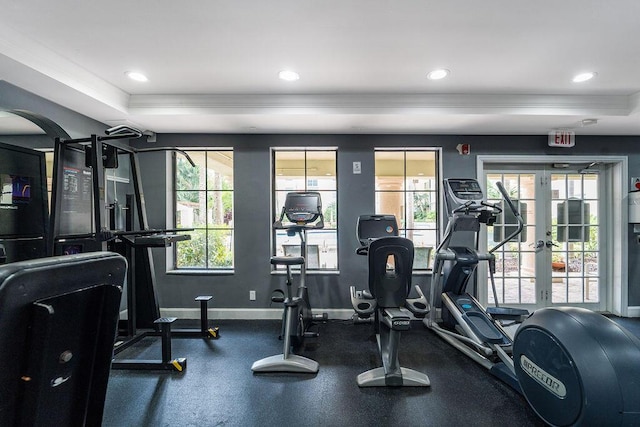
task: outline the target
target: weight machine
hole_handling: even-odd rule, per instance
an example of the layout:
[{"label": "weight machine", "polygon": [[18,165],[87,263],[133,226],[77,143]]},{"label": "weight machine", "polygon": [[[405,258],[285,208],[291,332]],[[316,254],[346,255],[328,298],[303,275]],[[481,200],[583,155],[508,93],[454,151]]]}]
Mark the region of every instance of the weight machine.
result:
[{"label": "weight machine", "polygon": [[49,247],[53,255],[67,255],[85,252],[109,250],[123,254],[127,259],[129,266],[127,277],[127,320],[121,329],[122,339],[117,342],[114,352],[119,353],[148,335],[161,335],[163,340],[163,356],[161,361],[114,360],[113,368],[136,369],[160,369],[181,371],[186,368],[186,358],[171,358],[170,336],[218,338],[218,328],[208,328],[206,304],[212,297],[199,295],[196,299],[201,305],[201,328],[194,330],[171,330],[170,325],[177,319],[173,317],[161,317],[157,296],[155,272],[151,249],[168,247],[178,242],[190,239],[187,229],[149,229],[139,165],[138,153],[154,151],[176,151],[184,155],[194,167],[193,162],[184,151],[171,147],[136,149],[119,140],[142,137],[141,131],[125,126],[117,126],[106,131],[106,136],[92,135],[86,138],[55,140],[54,165],[49,242]]}]

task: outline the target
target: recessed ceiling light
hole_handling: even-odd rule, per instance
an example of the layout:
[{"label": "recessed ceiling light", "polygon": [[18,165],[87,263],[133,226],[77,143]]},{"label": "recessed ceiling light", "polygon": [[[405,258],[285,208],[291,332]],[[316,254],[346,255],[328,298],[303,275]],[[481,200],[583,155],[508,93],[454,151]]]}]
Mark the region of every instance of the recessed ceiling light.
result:
[{"label": "recessed ceiling light", "polygon": [[148,78],[143,74],[139,72],[131,71],[129,71],[125,73],[130,79],[140,82],[144,82],[148,81]]},{"label": "recessed ceiling light", "polygon": [[448,76],[450,72],[446,69],[437,69],[428,73],[427,78],[431,80],[439,80],[444,78]]},{"label": "recessed ceiling light", "polygon": [[281,80],[290,81],[294,81],[299,80],[300,77],[299,74],[293,71],[289,70],[284,70],[279,72],[279,77]]},{"label": "recessed ceiling light", "polygon": [[574,75],[573,82],[574,82],[578,83],[587,81],[593,78],[598,74],[594,72],[584,72],[586,73],[581,73],[575,76]]},{"label": "recessed ceiling light", "polygon": [[585,119],[581,120],[582,127],[583,126],[587,126],[594,125],[598,123],[598,119],[592,118],[588,118],[590,119]]}]

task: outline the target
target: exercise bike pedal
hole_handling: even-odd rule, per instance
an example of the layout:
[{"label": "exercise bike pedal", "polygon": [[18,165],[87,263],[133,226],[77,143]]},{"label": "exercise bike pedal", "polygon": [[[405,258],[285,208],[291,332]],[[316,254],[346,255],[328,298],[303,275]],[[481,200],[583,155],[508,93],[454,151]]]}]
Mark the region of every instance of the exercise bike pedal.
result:
[{"label": "exercise bike pedal", "polygon": [[276,289],[272,291],[271,300],[272,303],[284,303],[286,298],[285,297],[285,293],[280,289]]},{"label": "exercise bike pedal", "polygon": [[328,320],[328,314],[326,313],[323,313],[319,314],[315,314],[312,316],[312,320],[315,321],[320,321],[324,322]]}]

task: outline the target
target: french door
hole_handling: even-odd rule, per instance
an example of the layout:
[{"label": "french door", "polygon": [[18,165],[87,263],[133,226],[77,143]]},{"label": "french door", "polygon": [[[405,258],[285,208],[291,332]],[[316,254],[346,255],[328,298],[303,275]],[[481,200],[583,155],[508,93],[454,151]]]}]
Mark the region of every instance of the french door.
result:
[{"label": "french door", "polygon": [[[522,307],[530,310],[547,306],[561,305],[579,306],[600,311],[606,307],[606,290],[602,286],[606,263],[601,262],[602,235],[601,230],[606,210],[600,201],[603,193],[600,175],[594,170],[585,169],[583,165],[564,164],[554,167],[550,165],[526,165],[486,164],[484,170],[484,184],[488,202],[500,204],[501,198],[495,182],[501,181],[520,212],[525,224],[523,232],[504,246],[495,251],[496,263],[494,278],[497,299],[500,305]],[[515,218],[510,212],[507,206],[503,206],[503,211],[494,225],[486,228],[486,246],[490,249],[515,231]],[[485,288],[480,290],[480,298],[493,306],[494,296],[487,268],[483,273],[488,279]]]}]

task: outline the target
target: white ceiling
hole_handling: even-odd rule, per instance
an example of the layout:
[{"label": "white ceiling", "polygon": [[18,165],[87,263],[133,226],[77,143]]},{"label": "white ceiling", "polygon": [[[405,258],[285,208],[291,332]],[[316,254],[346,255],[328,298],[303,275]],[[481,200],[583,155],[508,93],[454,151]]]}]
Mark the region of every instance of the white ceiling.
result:
[{"label": "white ceiling", "polygon": [[[129,124],[157,132],[218,132],[263,133],[288,132],[342,133],[536,134],[544,134],[555,129],[572,129],[578,134],[640,135],[640,1],[636,0],[447,0],[196,0],[24,1],[0,0],[0,78],[107,124]],[[450,77],[436,82],[426,79],[427,71],[442,67],[451,70]],[[286,67],[297,71],[301,77],[297,82],[280,81],[277,73]],[[581,84],[571,82],[573,75],[585,71],[597,71],[597,78]],[[124,76],[129,69],[144,72],[150,81],[138,84]],[[599,119],[596,125],[582,126],[582,119]]]}]

